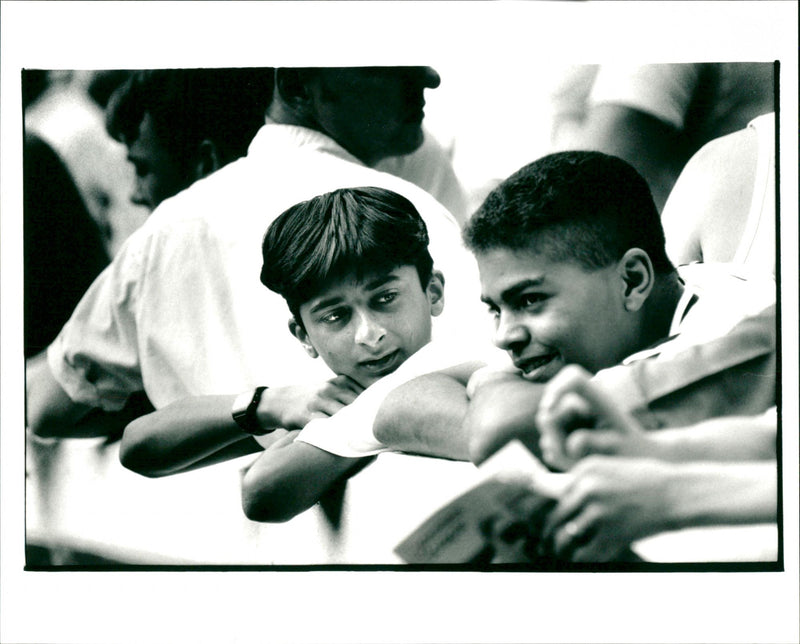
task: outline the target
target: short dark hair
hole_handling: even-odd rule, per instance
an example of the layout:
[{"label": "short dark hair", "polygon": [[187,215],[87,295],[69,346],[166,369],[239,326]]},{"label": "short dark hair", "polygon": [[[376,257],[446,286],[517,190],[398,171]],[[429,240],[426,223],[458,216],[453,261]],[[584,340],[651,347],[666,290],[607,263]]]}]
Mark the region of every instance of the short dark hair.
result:
[{"label": "short dark hair", "polygon": [[168,69],[135,71],[112,95],[106,110],[106,129],[114,139],[129,144],[137,138],[141,122],[146,112],[151,115],[156,133],[165,148],[176,159],[191,159],[200,143],[207,138],[215,143],[224,164],[245,154],[248,146],[255,134],[265,121],[266,110],[271,100],[274,82],[274,70],[270,68],[216,68],[212,69]]},{"label": "short dark hair", "polygon": [[669,273],[675,270],[666,254],[663,228],[647,182],[631,165],[617,157],[591,151],[570,151],[547,155],[520,169],[491,192],[466,226],[463,235],[466,245],[476,254],[500,247],[515,250],[530,248],[547,255],[552,261],[575,261],[588,270],[603,268],[618,260],[631,248],[640,248],[648,254],[657,273]]},{"label": "short dark hair", "polygon": [[432,276],[433,261],[428,250],[429,238],[426,225],[412,203],[397,193],[377,187],[361,187],[336,190],[297,204],[285,211],[269,226],[262,244],[263,265],[260,278],[265,286],[284,297],[297,322],[302,324],[299,313],[300,306],[315,296],[330,282],[354,272],[359,279],[375,271],[391,270],[397,266],[412,265],[416,267],[422,288],[426,288]]}]

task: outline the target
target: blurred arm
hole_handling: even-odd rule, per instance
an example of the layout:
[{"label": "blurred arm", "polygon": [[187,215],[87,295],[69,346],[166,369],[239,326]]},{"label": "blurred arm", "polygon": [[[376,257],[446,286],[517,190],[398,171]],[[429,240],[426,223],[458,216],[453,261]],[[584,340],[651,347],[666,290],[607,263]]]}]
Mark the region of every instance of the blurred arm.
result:
[{"label": "blurred arm", "polygon": [[543,538],[551,540],[555,553],[562,557],[587,562],[614,560],[633,541],[661,532],[693,527],[775,522],[777,514],[777,466],[775,461],[734,463],[695,462],[675,464],[656,460],[592,456],[578,462],[570,472],[571,482],[544,523]]},{"label": "blurred arm", "polygon": [[143,392],[131,396],[123,409],[118,412],[108,412],[79,403],[74,402],[51,374],[44,352],[26,361],[26,423],[33,433],[40,437],[67,438],[117,437],[130,421],[154,409]]},{"label": "blurred arm", "polygon": [[688,156],[684,150],[679,132],[669,124],[651,115],[633,108],[611,103],[604,103],[593,106],[589,111],[581,127],[573,129],[568,147],[562,144],[561,148],[596,150],[622,158],[632,164],[647,181],[651,189],[657,208],[661,212],[669,194]]}]

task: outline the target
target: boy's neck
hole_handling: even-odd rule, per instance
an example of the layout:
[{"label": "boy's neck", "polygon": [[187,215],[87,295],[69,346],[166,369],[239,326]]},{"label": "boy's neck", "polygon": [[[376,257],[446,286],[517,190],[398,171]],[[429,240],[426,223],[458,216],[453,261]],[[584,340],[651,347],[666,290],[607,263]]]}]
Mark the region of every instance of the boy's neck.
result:
[{"label": "boy's neck", "polygon": [[653,290],[650,295],[645,315],[644,327],[646,335],[643,339],[643,346],[649,346],[666,338],[669,334],[670,328],[679,302],[684,291],[684,286],[677,273],[673,272],[667,275],[657,277]]}]

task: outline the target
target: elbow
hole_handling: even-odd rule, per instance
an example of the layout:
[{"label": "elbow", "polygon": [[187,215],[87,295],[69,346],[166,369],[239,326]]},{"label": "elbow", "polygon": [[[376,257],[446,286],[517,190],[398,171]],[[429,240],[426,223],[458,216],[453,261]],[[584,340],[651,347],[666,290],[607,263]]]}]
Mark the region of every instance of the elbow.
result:
[{"label": "elbow", "polygon": [[141,436],[136,427],[136,420],[126,427],[120,444],[119,459],[123,467],[136,473],[151,478],[157,478],[167,474],[160,465],[156,455],[147,441]]},{"label": "elbow", "polygon": [[375,418],[373,426],[373,435],[375,439],[384,445],[389,446],[394,442],[394,420],[398,417],[389,410],[382,406]]},{"label": "elbow", "polygon": [[242,508],[245,515],[251,521],[267,523],[284,523],[295,516],[304,508],[295,508],[290,504],[291,494],[282,492],[271,480],[262,476],[255,476],[250,471],[245,476],[242,483]]},{"label": "elbow", "polygon": [[419,423],[413,414],[417,411],[415,407],[408,405],[404,396],[403,386],[390,392],[383,401],[375,417],[372,430],[374,438],[385,446],[401,449],[407,445],[402,445],[403,428],[407,426],[415,426]]},{"label": "elbow", "polygon": [[33,434],[40,438],[60,438],[64,437],[65,424],[56,420],[40,410],[31,409],[29,408],[26,414],[26,422],[28,427]]},{"label": "elbow", "polygon": [[123,467],[136,473],[151,478],[157,478],[163,476],[165,473],[153,467],[153,461],[147,458],[143,450],[135,446],[126,445],[123,442],[120,446],[119,459]]},{"label": "elbow", "polygon": [[75,436],[76,432],[74,430],[75,420],[55,405],[48,405],[46,401],[40,400],[29,393],[26,400],[25,419],[27,428],[36,436],[42,438],[69,438]]},{"label": "elbow", "polygon": [[535,430],[532,421],[529,417],[513,417],[504,409],[484,407],[480,412],[468,414],[464,424],[468,448],[469,458],[474,464],[478,465],[487,459],[513,439],[518,439],[539,457],[540,455],[538,448],[538,434]]}]

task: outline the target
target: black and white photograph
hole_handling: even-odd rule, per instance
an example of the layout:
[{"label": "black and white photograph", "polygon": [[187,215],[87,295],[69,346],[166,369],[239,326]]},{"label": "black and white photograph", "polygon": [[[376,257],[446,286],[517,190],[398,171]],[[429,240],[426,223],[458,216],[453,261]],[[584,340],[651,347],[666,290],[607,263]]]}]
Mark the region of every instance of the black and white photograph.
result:
[{"label": "black and white photograph", "polygon": [[2,496],[0,640],[4,642],[795,642],[798,633],[798,482],[797,7],[784,2],[500,2],[2,3]]}]

